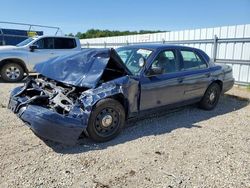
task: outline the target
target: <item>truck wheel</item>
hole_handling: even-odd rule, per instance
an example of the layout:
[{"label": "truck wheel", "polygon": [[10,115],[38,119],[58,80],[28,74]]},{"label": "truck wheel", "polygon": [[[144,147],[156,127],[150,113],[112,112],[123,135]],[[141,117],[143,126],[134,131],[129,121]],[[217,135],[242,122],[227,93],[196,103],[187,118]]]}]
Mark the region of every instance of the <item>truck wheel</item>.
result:
[{"label": "truck wheel", "polygon": [[221,88],[220,87],[217,83],[214,83],[210,85],[207,89],[202,99],[199,104],[200,108],[207,110],[211,110],[215,108],[219,100],[221,92]]},{"label": "truck wheel", "polygon": [[23,68],[19,65],[15,63],[8,63],[4,65],[1,70],[1,75],[2,79],[8,82],[17,82],[23,79],[24,73],[24,72]]},{"label": "truck wheel", "polygon": [[117,101],[113,99],[108,98],[100,101],[96,104],[91,113],[87,129],[89,136],[94,140],[99,142],[103,142],[108,141],[112,139],[118,135],[121,131],[125,123],[125,112],[123,106]]}]

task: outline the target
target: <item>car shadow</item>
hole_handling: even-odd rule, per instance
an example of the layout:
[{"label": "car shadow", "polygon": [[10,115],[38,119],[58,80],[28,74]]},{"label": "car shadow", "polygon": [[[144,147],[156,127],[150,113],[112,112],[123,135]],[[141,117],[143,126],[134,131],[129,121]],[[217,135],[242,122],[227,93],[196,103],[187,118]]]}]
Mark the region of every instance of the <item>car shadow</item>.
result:
[{"label": "car shadow", "polygon": [[24,78],[23,80],[16,82],[8,82],[4,81],[0,76],[0,84],[18,84],[27,82],[26,81]]},{"label": "car shadow", "polygon": [[36,73],[30,73],[29,75],[25,75],[23,79],[21,81],[15,82],[10,82],[4,81],[1,77],[0,75],[0,84],[3,84],[1,83],[6,84],[19,84],[26,83],[28,78],[33,78],[37,77],[38,74]]},{"label": "car shadow", "polygon": [[216,108],[211,111],[207,111],[197,108],[197,105],[193,105],[180,108],[173,110],[169,110],[164,112],[160,112],[147,116],[147,118],[140,117],[136,119],[130,120],[127,123],[127,125],[119,136],[112,140],[104,143],[97,143],[86,137],[79,139],[79,141],[76,145],[72,146],[66,146],[62,144],[53,142],[53,141],[44,140],[45,144],[52,148],[55,152],[63,154],[73,154],[87,152],[93,150],[101,150],[113,146],[138,139],[142,137],[149,136],[153,136],[170,133],[171,131],[182,128],[190,129],[191,128],[202,128],[201,126],[197,125],[199,122],[207,120],[211,118],[229,113],[243,108],[249,104],[249,99],[248,99],[226,94],[221,97],[219,102]]}]

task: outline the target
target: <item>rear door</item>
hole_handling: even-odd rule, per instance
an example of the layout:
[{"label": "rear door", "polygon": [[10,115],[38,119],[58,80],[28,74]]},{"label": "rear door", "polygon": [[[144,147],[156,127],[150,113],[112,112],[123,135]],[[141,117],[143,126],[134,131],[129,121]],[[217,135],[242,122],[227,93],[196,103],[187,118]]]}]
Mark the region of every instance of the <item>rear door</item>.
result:
[{"label": "rear door", "polygon": [[75,53],[76,50],[80,51],[79,50],[77,47],[77,44],[75,39],[73,38],[57,37],[55,37],[54,40],[54,49],[53,53],[57,56],[65,55]]},{"label": "rear door", "polygon": [[183,75],[182,79],[184,92],[183,98],[184,100],[188,100],[202,97],[204,94],[210,82],[211,78],[209,66],[207,62],[203,58],[197,51],[189,49],[180,49],[181,65],[181,71]]}]

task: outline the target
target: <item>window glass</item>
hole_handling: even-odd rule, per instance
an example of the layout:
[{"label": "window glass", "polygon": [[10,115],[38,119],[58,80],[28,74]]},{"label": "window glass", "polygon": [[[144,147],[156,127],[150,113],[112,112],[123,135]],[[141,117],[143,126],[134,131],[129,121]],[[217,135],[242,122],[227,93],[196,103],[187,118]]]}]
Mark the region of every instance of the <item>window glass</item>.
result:
[{"label": "window glass", "polygon": [[34,45],[37,45],[38,47],[38,49],[54,49],[54,43],[53,38],[43,38],[39,40],[34,43]]},{"label": "window glass", "polygon": [[198,69],[206,68],[207,66],[207,64],[202,60],[200,58],[197,54],[192,51],[187,51],[183,50],[182,49],[181,54],[183,58],[183,70],[187,70]]},{"label": "window glass", "polygon": [[118,54],[123,61],[124,62],[126,62],[128,59],[130,55],[132,50],[128,49],[126,50],[124,50],[118,51]]},{"label": "window glass", "polygon": [[64,38],[56,38],[54,39],[55,45],[55,49],[72,49],[76,47],[76,43],[74,39]]},{"label": "window glass", "polygon": [[176,58],[175,53],[171,50],[166,50],[168,51],[164,51],[159,54],[154,61],[152,65],[152,67],[159,67],[163,69],[163,74],[166,73],[172,73],[178,71],[178,67]]},{"label": "window glass", "polygon": [[29,38],[16,45],[17,47],[21,47],[26,45],[30,43],[34,40],[33,38]]},{"label": "window glass", "polygon": [[116,49],[116,50],[118,54],[121,58],[126,66],[134,75],[138,75],[140,71],[142,68],[139,64],[139,60],[140,58],[144,58],[147,60],[150,55],[152,52],[152,50],[137,48],[131,48],[127,47],[125,48],[120,48]]}]

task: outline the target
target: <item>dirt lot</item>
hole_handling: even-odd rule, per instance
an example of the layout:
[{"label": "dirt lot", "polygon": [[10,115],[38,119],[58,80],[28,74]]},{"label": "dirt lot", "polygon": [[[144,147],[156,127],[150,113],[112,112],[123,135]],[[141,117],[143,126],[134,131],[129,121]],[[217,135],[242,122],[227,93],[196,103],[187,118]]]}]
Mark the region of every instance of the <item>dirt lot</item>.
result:
[{"label": "dirt lot", "polygon": [[77,146],[67,146],[47,141],[43,141],[36,136],[11,112],[6,107],[10,89],[19,84],[10,84],[0,83],[0,187],[121,187],[246,187],[250,187],[250,107],[249,102],[250,94],[247,90],[235,88],[221,98],[217,108],[212,111],[204,111],[192,106],[185,107],[175,112],[161,114],[137,121],[132,121],[119,137],[109,142],[100,144],[95,143],[86,138],[80,140]]}]

